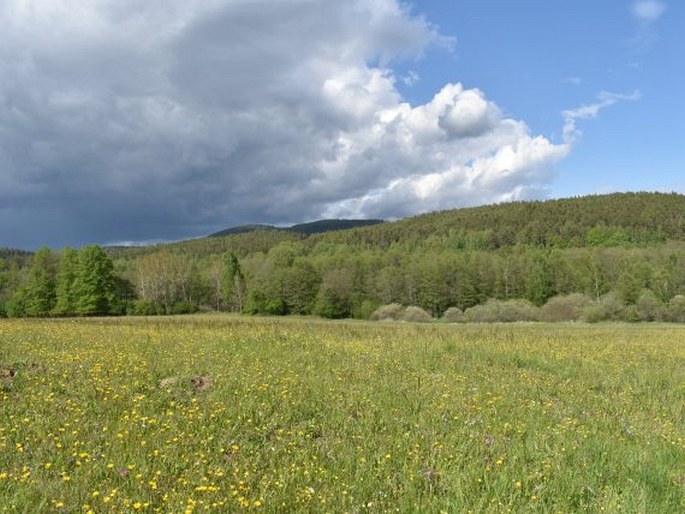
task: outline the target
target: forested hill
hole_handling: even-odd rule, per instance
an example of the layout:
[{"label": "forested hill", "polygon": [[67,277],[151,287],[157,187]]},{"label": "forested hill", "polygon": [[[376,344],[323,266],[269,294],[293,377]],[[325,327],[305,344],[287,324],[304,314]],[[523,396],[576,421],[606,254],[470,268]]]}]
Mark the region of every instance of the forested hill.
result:
[{"label": "forested hill", "polygon": [[345,230],[383,223],[383,220],[375,219],[325,219],[312,222],[298,224],[286,227],[277,227],[272,225],[256,224],[243,225],[230,228],[212,234],[208,237],[219,237],[238,234],[248,233],[260,230],[269,230],[286,231],[304,235],[309,235],[334,231]]},{"label": "forested hill", "polygon": [[301,241],[308,249],[320,244],[345,245],[350,248],[385,250],[390,247],[412,252],[419,248],[492,251],[499,248],[518,245],[547,248],[596,247],[626,247],[659,245],[667,241],[685,241],[685,195],[657,193],[617,193],[556,200],[515,202],[434,212],[392,222],[374,223],[370,226],[318,233],[308,232],[306,223],[301,230],[269,230],[267,226],[260,225],[261,230],[248,230],[221,236],[203,238],[156,246],[108,249],[108,253],[114,257],[135,257],[165,248],[177,253],[204,255],[231,251],[241,258],[255,252],[266,252],[272,247],[286,241]]},{"label": "forested hill", "polygon": [[685,240],[685,195],[670,193],[617,193],[556,200],[515,202],[434,212],[367,229],[326,235],[317,240],[368,246],[386,246],[399,243],[443,245],[450,247],[492,249],[519,244],[547,247],[615,246],[656,244],[670,240]]},{"label": "forested hill", "polygon": [[[334,318],[353,317],[368,318],[380,307],[410,306],[428,311],[427,316],[464,316],[468,319],[512,320],[537,319],[536,309],[553,309],[558,319],[685,320],[685,195],[654,193],[623,193],[548,201],[519,202],[430,213],[393,222],[310,235],[281,230],[262,230],[144,247],[64,249],[58,253],[45,248],[30,257],[7,250],[0,260],[0,315],[19,316],[175,313],[214,310],[268,314],[314,314]],[[522,302],[513,315],[510,302]]]}]

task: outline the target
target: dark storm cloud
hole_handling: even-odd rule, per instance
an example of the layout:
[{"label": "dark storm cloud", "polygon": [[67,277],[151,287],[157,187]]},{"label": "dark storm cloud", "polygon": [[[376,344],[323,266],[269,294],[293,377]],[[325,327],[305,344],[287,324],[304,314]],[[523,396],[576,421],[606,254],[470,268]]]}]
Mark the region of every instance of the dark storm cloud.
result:
[{"label": "dark storm cloud", "polygon": [[461,204],[524,197],[546,184],[550,165],[565,155],[569,147],[531,136],[524,123],[502,117],[500,110],[480,92],[449,83],[428,104],[412,107],[402,101],[388,67],[394,58],[420,55],[431,44],[448,44],[425,19],[412,15],[395,0],[335,1],[294,0],[262,1],[177,0],[140,2],[116,0],[94,2],[6,0],[0,10],[0,169],[0,244],[26,247],[131,240],[173,239],[200,235],[233,224],[253,222],[297,222],[324,216],[397,216]]}]

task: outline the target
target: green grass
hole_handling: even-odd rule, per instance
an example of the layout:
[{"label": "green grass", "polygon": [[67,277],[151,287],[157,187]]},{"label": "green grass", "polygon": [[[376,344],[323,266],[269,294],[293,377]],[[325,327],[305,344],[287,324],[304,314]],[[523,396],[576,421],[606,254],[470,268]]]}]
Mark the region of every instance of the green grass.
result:
[{"label": "green grass", "polygon": [[0,366],[16,371],[14,377],[0,378],[0,512],[182,512],[259,510],[267,512],[681,512],[685,511],[685,327],[658,325],[419,325],[199,316],[171,318],[40,321],[0,320]]}]

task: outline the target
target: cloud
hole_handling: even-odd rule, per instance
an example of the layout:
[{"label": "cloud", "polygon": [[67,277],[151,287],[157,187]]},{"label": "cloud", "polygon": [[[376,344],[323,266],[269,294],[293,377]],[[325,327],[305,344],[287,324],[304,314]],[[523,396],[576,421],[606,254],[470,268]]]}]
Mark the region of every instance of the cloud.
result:
[{"label": "cloud", "polygon": [[135,241],[199,236],[234,224],[251,222],[280,223],[304,221],[324,216],[403,216],[434,209],[538,196],[548,185],[554,165],[570,151],[570,142],[556,144],[532,133],[524,121],[508,118],[482,91],[448,83],[427,103],[411,107],[399,94],[392,66],[397,60],[418,58],[431,47],[453,44],[425,19],[395,0],[275,0],[151,0],[143,4],[129,0],[79,1],[5,0],[0,7],[3,40],[0,56],[0,245],[78,244],[91,241]]},{"label": "cloud", "polygon": [[420,77],[416,71],[410,70],[406,75],[401,78],[402,81],[405,85],[409,87],[413,86],[420,81]]},{"label": "cloud", "polygon": [[656,23],[660,19],[667,9],[666,3],[658,0],[636,0],[631,5],[631,14],[637,23],[637,32],[635,36],[629,40],[629,43],[637,53],[646,53],[659,39],[656,29]]},{"label": "cloud", "polygon": [[578,139],[582,133],[577,127],[576,120],[584,120],[593,119],[597,117],[600,111],[621,101],[635,101],[640,99],[641,95],[640,91],[636,90],[632,93],[628,94],[613,93],[604,91],[600,92],[595,103],[584,105],[574,109],[565,110],[561,113],[564,119],[563,137],[565,142],[569,144]]},{"label": "cloud", "polygon": [[666,10],[667,7],[665,3],[657,0],[641,0],[637,1],[634,1],[631,6],[631,14],[636,20],[642,23],[652,23],[658,20]]}]

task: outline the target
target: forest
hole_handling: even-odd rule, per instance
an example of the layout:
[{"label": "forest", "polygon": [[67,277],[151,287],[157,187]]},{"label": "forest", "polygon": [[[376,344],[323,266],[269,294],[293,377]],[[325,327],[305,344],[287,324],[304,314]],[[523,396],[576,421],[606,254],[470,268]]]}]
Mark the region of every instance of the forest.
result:
[{"label": "forest", "polygon": [[269,228],[167,244],[139,247],[42,248],[34,253],[8,249],[0,249],[0,316],[19,317],[175,314],[216,311],[277,315],[316,315],[328,318],[393,319],[423,322],[438,318],[448,321],[563,321],[568,320],[685,321],[685,196],[672,193],[621,193],[556,200],[510,203],[437,212],[396,221],[310,235]]}]

